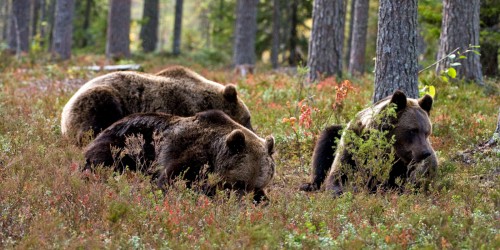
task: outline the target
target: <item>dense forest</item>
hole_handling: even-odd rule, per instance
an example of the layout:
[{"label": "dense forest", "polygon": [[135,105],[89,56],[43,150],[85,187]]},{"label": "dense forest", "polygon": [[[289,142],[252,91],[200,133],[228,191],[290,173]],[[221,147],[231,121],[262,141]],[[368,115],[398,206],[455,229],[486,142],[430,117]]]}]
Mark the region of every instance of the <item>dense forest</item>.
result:
[{"label": "dense forest", "polygon": [[[365,248],[402,249],[499,249],[500,243],[500,0],[232,0],[0,0],[0,132],[0,248],[73,248],[182,249],[186,248],[221,249],[247,248],[278,249],[360,249]],[[127,169],[117,172],[102,166],[91,172],[81,171],[86,161],[85,149],[65,137],[61,117],[64,107],[85,83],[112,72],[125,71],[140,74],[162,76],[162,70],[177,65],[184,66],[217,83],[234,99],[244,102],[251,116],[243,118],[257,138],[263,138],[275,164],[275,175],[265,190],[270,201],[259,205],[250,197],[220,189],[209,197],[181,180],[162,190],[153,184],[149,175]],[[373,192],[353,185],[337,198],[323,189],[316,192],[301,192],[299,187],[314,174],[315,145],[322,141],[321,134],[335,124],[347,125],[361,110],[370,110],[398,89],[409,98],[431,101],[423,106],[433,126],[426,133],[435,155],[437,170],[431,183],[424,189],[385,190]],[[393,164],[380,152],[399,149],[387,134],[371,136],[361,137],[358,147],[368,171]],[[102,116],[115,116],[113,109]],[[271,134],[273,150],[269,146]]]}]

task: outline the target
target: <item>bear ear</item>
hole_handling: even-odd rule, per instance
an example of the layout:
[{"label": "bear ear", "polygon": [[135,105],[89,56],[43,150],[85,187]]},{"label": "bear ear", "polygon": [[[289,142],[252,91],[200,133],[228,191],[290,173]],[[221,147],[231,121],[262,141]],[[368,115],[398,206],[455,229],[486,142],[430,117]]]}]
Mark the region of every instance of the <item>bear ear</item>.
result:
[{"label": "bear ear", "polygon": [[429,116],[430,112],[430,111],[432,107],[433,103],[433,99],[430,95],[426,94],[426,95],[418,100],[418,103],[420,107],[426,111]]},{"label": "bear ear", "polygon": [[407,98],[405,94],[401,91],[400,90],[396,90],[392,96],[390,103],[392,103],[396,104],[396,112],[398,112],[405,109],[407,105]]},{"label": "bear ear", "polygon": [[273,136],[267,136],[265,139],[265,143],[268,154],[270,155],[274,154],[275,150],[274,152],[274,147],[275,143],[274,138]]},{"label": "bear ear", "polygon": [[242,151],[245,147],[245,136],[243,132],[239,129],[235,129],[227,136],[226,140],[226,144],[230,151],[234,153],[238,153]]},{"label": "bear ear", "polygon": [[237,93],[235,85],[231,84],[227,84],[229,85],[226,85],[223,91],[223,95],[226,100],[232,102],[236,102],[237,98]]}]

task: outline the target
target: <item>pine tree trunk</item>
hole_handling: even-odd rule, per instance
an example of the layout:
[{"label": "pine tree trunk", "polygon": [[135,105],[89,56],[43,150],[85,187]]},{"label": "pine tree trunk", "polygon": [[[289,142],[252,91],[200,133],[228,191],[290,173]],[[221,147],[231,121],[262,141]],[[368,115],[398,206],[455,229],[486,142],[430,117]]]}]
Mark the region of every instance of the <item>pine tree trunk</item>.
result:
[{"label": "pine tree trunk", "polygon": [[174,33],[173,44],[173,50],[172,50],[174,55],[179,55],[181,52],[180,46],[181,46],[182,17],[183,15],[183,0],[176,0],[175,11]]},{"label": "pine tree trunk", "polygon": [[[469,45],[479,45],[479,20],[480,0],[443,0],[443,13],[439,52],[438,53],[439,60],[458,47],[462,51],[469,49]],[[456,68],[458,77],[468,80],[471,80],[483,86],[483,79],[480,59],[479,56],[473,53],[469,53],[465,55],[468,58],[458,61],[462,64]],[[449,63],[445,59],[444,63],[439,63],[436,69],[438,74],[442,71],[449,67]]]},{"label": "pine tree trunk", "polygon": [[117,59],[130,56],[130,40],[129,36],[130,32],[131,10],[131,0],[110,0],[109,10],[108,17],[107,40],[106,47],[106,54],[107,58]]},{"label": "pine tree trunk", "polygon": [[85,3],[85,7],[84,14],[83,18],[84,18],[82,26],[83,32],[84,30],[84,35],[80,44],[81,49],[82,48],[87,47],[91,39],[88,30],[90,27],[90,21],[92,9],[92,7],[94,4],[94,0],[86,0]]},{"label": "pine tree trunk", "polygon": [[[357,1],[358,0],[350,0],[350,15],[349,28],[347,42],[347,48],[345,52],[345,65],[349,65],[350,61],[351,51],[352,47],[351,46],[352,44],[353,34],[355,11],[355,5]],[[347,2],[347,0],[346,0],[346,4]]]},{"label": "pine tree trunk", "polygon": [[246,75],[246,73],[252,73],[255,62],[255,43],[257,27],[257,7],[260,0],[238,0],[237,8],[234,51],[234,63],[237,70],[240,71],[241,75]]},{"label": "pine tree trunk", "polygon": [[48,14],[47,18],[48,22],[48,36],[46,40],[49,46],[48,45],[48,50],[51,51],[52,51],[52,46],[53,34],[55,18],[55,14],[56,0],[51,0],[49,5],[48,8]]},{"label": "pine tree trunk", "polygon": [[289,47],[289,55],[288,62],[290,66],[296,66],[297,64],[297,55],[296,51],[297,41],[297,32],[298,16],[297,18],[298,1],[296,0],[291,0],[291,7],[290,22],[290,26]]},{"label": "pine tree trunk", "polygon": [[38,24],[40,20],[39,20],[41,5],[41,0],[33,0],[33,12],[31,22],[32,22],[31,35],[32,39],[36,37],[38,29]]},{"label": "pine tree trunk", "polygon": [[309,80],[313,81],[318,79],[322,76],[330,76],[335,74],[340,77],[342,73],[342,55],[344,35],[345,10],[344,5],[344,0],[314,0],[313,7],[313,25],[310,40],[309,47],[308,66],[310,71],[309,74]]},{"label": "pine tree trunk", "polygon": [[280,41],[280,25],[281,21],[280,12],[280,0],[273,0],[273,15],[272,20],[273,18],[272,35],[271,60],[271,61],[273,69],[277,69],[279,66]]},{"label": "pine tree trunk", "polygon": [[10,18],[9,17],[10,11],[9,5],[10,7],[10,2],[9,0],[5,0],[1,6],[0,5],[2,16],[1,14],[2,22],[2,40],[8,40],[9,22]]},{"label": "pine tree trunk", "polygon": [[350,53],[351,53],[350,58],[348,69],[349,74],[354,75],[362,75],[364,72],[365,57],[367,32],[368,24],[368,20],[369,0],[355,0],[355,8],[353,20],[353,35]]},{"label": "pine tree trunk", "polygon": [[401,90],[409,97],[414,98],[418,98],[418,75],[417,40],[417,0],[380,0],[379,12],[376,56],[375,77],[375,88],[373,102],[377,102],[387,96],[392,95],[395,90]]},{"label": "pine tree trunk", "polygon": [[74,0],[57,0],[55,18],[53,39],[52,50],[56,57],[63,60],[69,59],[71,56],[72,36],[73,30],[73,23],[75,4]]},{"label": "pine tree trunk", "polygon": [[16,54],[20,55],[20,52],[25,52],[29,51],[29,33],[31,2],[30,0],[14,0],[12,3],[9,28],[9,35],[8,44],[10,49],[16,51]]},{"label": "pine tree trunk", "polygon": [[141,27],[140,36],[142,43],[142,48],[144,52],[151,52],[155,51],[158,38],[158,34],[159,14],[158,12],[159,8],[159,0],[145,0],[144,3],[143,16],[143,20],[145,21]]}]

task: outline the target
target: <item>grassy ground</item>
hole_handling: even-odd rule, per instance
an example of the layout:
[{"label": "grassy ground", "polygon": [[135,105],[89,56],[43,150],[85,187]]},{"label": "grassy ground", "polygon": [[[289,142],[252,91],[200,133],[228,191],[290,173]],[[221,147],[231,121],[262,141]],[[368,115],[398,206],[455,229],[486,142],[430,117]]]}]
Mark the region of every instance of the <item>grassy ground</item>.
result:
[{"label": "grassy ground", "polygon": [[[327,124],[347,122],[357,112],[370,103],[373,79],[369,76],[351,79],[351,84],[340,85],[329,78],[318,85],[302,87],[303,79],[298,75],[260,71],[247,79],[240,79],[227,70],[205,68],[192,62],[145,58],[140,61],[148,72],[155,72],[170,64],[182,62],[209,78],[224,83],[237,83],[241,95],[252,112],[254,125],[261,137],[273,133],[277,144],[277,175],[268,189],[271,205],[254,207],[248,200],[238,202],[235,197],[222,196],[211,199],[186,189],[180,184],[164,196],[153,188],[146,177],[136,173],[115,174],[104,170],[90,180],[84,180],[77,166],[82,162],[82,150],[69,144],[60,134],[60,114],[63,106],[80,85],[99,74],[73,70],[72,65],[88,65],[100,58],[80,57],[67,64],[51,64],[28,58],[20,62],[5,60],[0,63],[0,201],[0,248],[170,248],[179,249],[196,247],[204,249],[277,248],[390,248],[430,248],[500,249],[500,187],[499,176],[500,154],[498,150],[472,155],[465,160],[459,153],[471,148],[490,137],[494,129],[499,106],[498,81],[489,81],[488,92],[472,84],[442,82],[428,78],[436,87],[437,94],[433,111],[434,133],[431,139],[440,161],[438,178],[428,194],[383,194],[347,193],[336,200],[321,192],[307,194],[298,191],[298,186],[308,178],[309,165],[316,134]],[[345,96],[335,87],[349,90]]]}]

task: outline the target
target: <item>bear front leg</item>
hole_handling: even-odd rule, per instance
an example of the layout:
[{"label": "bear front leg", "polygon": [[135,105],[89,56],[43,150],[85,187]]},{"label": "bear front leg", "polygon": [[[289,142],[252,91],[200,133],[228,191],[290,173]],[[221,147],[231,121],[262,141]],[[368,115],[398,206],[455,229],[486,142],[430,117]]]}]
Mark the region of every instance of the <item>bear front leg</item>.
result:
[{"label": "bear front leg", "polygon": [[340,138],[342,131],[343,127],[339,125],[335,125],[328,127],[322,131],[316,144],[313,155],[310,182],[302,184],[300,187],[300,190],[309,192],[319,190],[329,171],[331,167],[334,160],[335,153],[336,147],[336,139]]}]

